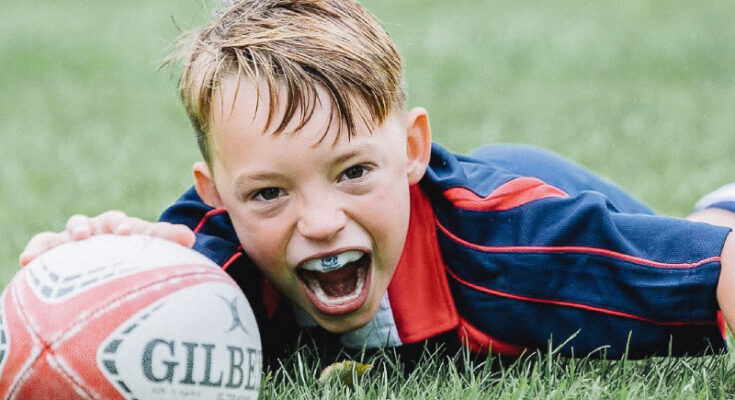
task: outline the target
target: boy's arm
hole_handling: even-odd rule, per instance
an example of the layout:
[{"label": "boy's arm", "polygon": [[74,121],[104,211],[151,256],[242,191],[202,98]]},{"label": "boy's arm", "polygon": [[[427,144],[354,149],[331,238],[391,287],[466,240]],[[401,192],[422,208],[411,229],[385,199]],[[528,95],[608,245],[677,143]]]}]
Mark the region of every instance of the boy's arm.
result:
[{"label": "boy's arm", "polygon": [[[693,354],[724,348],[719,322],[718,287],[723,249],[732,229],[722,226],[657,216],[647,207],[593,174],[550,153],[527,147],[511,146],[493,146],[474,153],[469,157],[458,157],[435,145],[423,188],[433,196],[439,241],[458,309],[466,322],[496,340],[533,348],[543,348],[551,337],[559,341],[575,336],[560,352],[567,355],[587,353],[605,348],[607,357],[619,357],[627,351],[630,358],[656,354]],[[720,198],[701,207],[723,204]],[[725,264],[732,263],[725,252]]]},{"label": "boy's arm", "polygon": [[[717,322],[718,303],[730,322],[735,308],[735,296],[722,297],[723,289],[735,288],[735,277],[728,281],[728,273],[735,275],[735,256],[728,254],[735,242],[728,228],[650,215],[623,214],[608,208],[602,196],[589,192],[566,198],[549,198],[531,202],[509,210],[489,211],[448,208],[438,210],[439,237],[448,267],[453,293],[459,293],[456,301],[465,319],[477,329],[498,340],[533,348],[543,347],[550,337],[562,341],[573,336],[573,340],[559,351],[564,355],[585,354],[605,346],[607,357],[617,358],[627,351],[631,358],[670,353],[674,355],[697,354],[710,348],[717,352],[723,345]],[[720,281],[720,259],[724,275]]]},{"label": "boy's arm", "polygon": [[23,267],[44,252],[64,243],[77,240],[82,240],[97,234],[116,234],[120,235],[139,234],[158,237],[190,247],[208,257],[221,266],[225,267],[239,254],[243,253],[226,211],[207,206],[199,197],[192,187],[180,197],[175,203],[162,213],[159,222],[151,222],[128,216],[120,211],[109,211],[95,217],[75,215],[68,220],[64,230],[59,232],[45,232],[35,235],[29,242],[20,257],[20,263]]},{"label": "boy's arm", "polygon": [[19,258],[20,266],[25,266],[41,254],[59,245],[72,241],[85,239],[93,235],[102,234],[113,234],[122,235],[139,234],[157,237],[172,241],[187,247],[192,247],[195,241],[195,236],[192,230],[185,225],[166,222],[149,222],[139,218],[131,217],[120,211],[109,211],[94,217],[90,217],[83,215],[75,215],[69,218],[63,231],[57,232],[43,232],[35,235],[28,243]]}]

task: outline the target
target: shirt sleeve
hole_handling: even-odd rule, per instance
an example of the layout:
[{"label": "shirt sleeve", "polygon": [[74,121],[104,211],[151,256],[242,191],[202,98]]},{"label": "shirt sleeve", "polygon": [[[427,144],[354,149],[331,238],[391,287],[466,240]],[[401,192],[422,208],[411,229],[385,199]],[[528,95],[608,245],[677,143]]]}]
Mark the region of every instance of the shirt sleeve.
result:
[{"label": "shirt sleeve", "polygon": [[560,342],[573,337],[561,352],[583,354],[602,348],[615,358],[628,349],[630,356],[697,353],[724,345],[717,322],[718,307],[715,294],[720,268],[720,253],[730,229],[722,227],[653,215],[617,189],[612,195],[586,171],[583,176],[584,184],[580,184],[578,167],[560,160],[547,163],[547,155],[525,148],[517,153],[521,164],[541,157],[544,170],[538,174],[528,168],[515,166],[515,172],[501,165],[513,160],[489,157],[485,159],[455,158],[440,152],[429,175],[429,189],[434,193],[438,238],[460,314],[479,329],[501,340],[530,347],[545,347],[550,337]]},{"label": "shirt sleeve", "polygon": [[205,204],[199,197],[194,188],[190,188],[171,206],[164,211],[160,217],[159,221],[185,225],[194,231],[196,235],[196,240],[193,249],[203,254],[221,266],[225,266],[228,261],[242,250],[227,213],[221,209],[216,209]]}]

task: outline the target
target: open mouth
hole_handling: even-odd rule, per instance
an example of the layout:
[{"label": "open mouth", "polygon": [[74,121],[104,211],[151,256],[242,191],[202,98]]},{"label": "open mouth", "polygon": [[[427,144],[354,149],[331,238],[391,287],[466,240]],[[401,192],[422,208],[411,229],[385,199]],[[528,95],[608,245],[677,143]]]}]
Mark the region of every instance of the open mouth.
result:
[{"label": "open mouth", "polygon": [[327,314],[342,314],[356,310],[363,304],[367,296],[370,279],[369,269],[371,262],[371,255],[367,252],[356,250],[349,250],[308,260],[300,265],[296,272],[306,287],[305,291],[307,296],[317,309]]}]

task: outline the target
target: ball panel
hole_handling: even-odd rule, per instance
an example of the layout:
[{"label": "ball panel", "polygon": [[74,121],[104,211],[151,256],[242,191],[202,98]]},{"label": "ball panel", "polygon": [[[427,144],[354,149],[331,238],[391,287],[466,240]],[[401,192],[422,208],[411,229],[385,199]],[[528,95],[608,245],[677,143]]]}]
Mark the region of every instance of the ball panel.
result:
[{"label": "ball panel", "polygon": [[220,269],[216,264],[201,254],[191,251],[182,251],[183,247],[171,242],[144,236],[130,236],[121,241],[119,236],[109,235],[97,235],[83,241],[73,242],[73,245],[59,246],[43,254],[23,269],[26,278],[36,297],[48,303],[57,303],[114,280],[143,271],[167,267],[178,264],[200,264]]},{"label": "ball panel", "polygon": [[38,333],[46,342],[54,342],[64,335],[69,335],[70,331],[81,329],[93,316],[104,312],[107,307],[131,307],[123,304],[133,298],[147,295],[151,292],[160,291],[170,291],[189,285],[201,279],[222,279],[220,271],[213,269],[206,265],[175,265],[169,267],[140,271],[86,290],[83,296],[72,296],[61,302],[48,303],[37,297],[35,292],[24,278],[14,282],[21,312],[26,316],[31,330]]},{"label": "ball panel", "polygon": [[3,331],[6,340],[5,347],[6,351],[0,366],[0,398],[6,398],[8,394],[18,383],[22,379],[25,372],[30,369],[41,353],[42,345],[39,338],[32,332],[28,328],[24,314],[19,312],[15,298],[15,291],[18,280],[13,280],[6,288],[0,301],[2,305]]},{"label": "ball panel", "polygon": [[[29,370],[24,371],[22,378],[9,394],[8,399],[102,399],[95,391],[85,388],[75,381],[73,377],[66,374],[59,370],[57,365],[52,360],[51,364],[46,357],[40,357]],[[121,398],[114,394],[113,397],[107,397],[111,400],[116,400]]]}]

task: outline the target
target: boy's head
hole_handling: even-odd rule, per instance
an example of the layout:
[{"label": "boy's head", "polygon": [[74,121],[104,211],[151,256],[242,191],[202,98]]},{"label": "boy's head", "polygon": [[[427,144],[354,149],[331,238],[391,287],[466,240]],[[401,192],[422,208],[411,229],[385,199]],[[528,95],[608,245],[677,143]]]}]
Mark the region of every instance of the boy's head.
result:
[{"label": "boy's head", "polygon": [[324,327],[336,333],[359,328],[373,317],[387,288],[403,249],[410,211],[408,186],[419,181],[429,161],[430,133],[427,114],[421,108],[405,113],[400,58],[386,32],[366,10],[351,0],[246,0],[227,9],[197,36],[189,52],[180,85],[182,98],[194,125],[205,162],[194,164],[197,191],[207,204],[227,210],[245,251],[277,288]]}]

